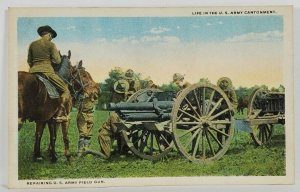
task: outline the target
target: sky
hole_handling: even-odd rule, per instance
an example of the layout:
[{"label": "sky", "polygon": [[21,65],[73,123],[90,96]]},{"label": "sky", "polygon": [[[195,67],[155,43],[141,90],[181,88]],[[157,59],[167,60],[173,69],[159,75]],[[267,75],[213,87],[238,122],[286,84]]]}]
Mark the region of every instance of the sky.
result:
[{"label": "sky", "polygon": [[174,73],[181,73],[185,75],[185,79],[191,83],[196,83],[201,78],[207,78],[214,84],[221,77],[226,76],[231,78],[235,87],[242,86],[265,85],[277,87],[283,83],[283,16],[236,16],[232,17],[208,16],[206,17],[22,17],[18,19],[18,46],[19,66],[20,70],[29,70],[26,62],[28,47],[31,42],[39,38],[36,31],[39,26],[49,25],[59,34],[53,41],[62,53],[66,54],[69,49],[72,53],[71,62],[75,64],[82,60],[85,67],[97,82],[103,82],[108,76],[108,72],[115,67],[120,67],[125,70],[129,68],[140,74],[145,78],[149,77],[158,85],[170,82]]}]

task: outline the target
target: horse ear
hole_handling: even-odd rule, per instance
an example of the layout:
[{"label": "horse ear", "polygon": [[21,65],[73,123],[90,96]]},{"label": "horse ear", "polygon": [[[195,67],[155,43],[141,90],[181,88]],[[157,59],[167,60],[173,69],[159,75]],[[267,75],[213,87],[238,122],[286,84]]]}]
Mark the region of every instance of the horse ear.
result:
[{"label": "horse ear", "polygon": [[80,60],[78,64],[77,68],[82,68],[82,60]]},{"label": "horse ear", "polygon": [[69,49],[68,53],[68,57],[70,60],[71,56],[71,51]]}]

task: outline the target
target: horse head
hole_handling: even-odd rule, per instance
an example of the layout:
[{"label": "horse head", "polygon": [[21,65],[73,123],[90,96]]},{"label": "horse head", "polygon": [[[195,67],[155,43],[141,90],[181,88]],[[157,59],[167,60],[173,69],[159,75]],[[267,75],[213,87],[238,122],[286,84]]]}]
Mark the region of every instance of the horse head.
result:
[{"label": "horse head", "polygon": [[69,49],[68,54],[69,55],[61,55],[60,53],[61,59],[61,63],[58,68],[55,68],[55,70],[60,77],[66,82],[68,82],[70,78],[70,70],[72,66],[70,59],[71,57],[71,52]]},{"label": "horse head", "polygon": [[99,84],[96,83],[92,78],[89,72],[85,70],[85,69],[82,65],[82,59],[76,66],[72,66],[71,69],[71,76],[72,82],[71,80],[72,88],[73,96],[77,99],[79,95],[84,95],[82,96],[88,97],[98,95],[100,94],[100,89]]}]

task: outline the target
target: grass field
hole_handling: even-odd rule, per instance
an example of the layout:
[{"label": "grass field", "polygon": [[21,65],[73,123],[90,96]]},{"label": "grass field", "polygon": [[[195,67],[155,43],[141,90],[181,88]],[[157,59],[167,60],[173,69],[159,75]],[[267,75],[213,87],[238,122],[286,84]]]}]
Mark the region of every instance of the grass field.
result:
[{"label": "grass field", "polygon": [[[157,162],[153,162],[146,160],[142,160],[135,156],[131,155],[121,159],[120,156],[114,155],[110,160],[105,161],[91,155],[86,156],[83,158],[77,158],[76,155],[78,135],[78,131],[76,125],[76,112],[71,112],[71,122],[69,130],[70,148],[73,156],[71,162],[67,162],[63,154],[63,144],[60,128],[58,131],[56,146],[58,157],[57,163],[51,163],[47,155],[47,149],[49,141],[48,128],[44,132],[41,145],[42,155],[46,158],[41,162],[33,162],[32,158],[33,152],[35,125],[34,123],[26,123],[19,132],[18,157],[18,171],[19,179],[40,179],[69,178],[105,178],[128,177],[153,177],[176,176],[268,176],[281,176],[285,175],[285,142],[284,127],[281,125],[275,125],[275,132],[270,143],[266,146],[256,148],[248,132],[236,131],[229,149],[225,155],[220,160],[204,164],[199,164],[191,163],[175,150],[168,155],[168,157]],[[108,117],[108,112],[104,111],[95,111],[95,124],[93,130],[93,137],[91,143],[91,148],[96,150],[100,149],[97,140],[98,130],[102,123]]]}]

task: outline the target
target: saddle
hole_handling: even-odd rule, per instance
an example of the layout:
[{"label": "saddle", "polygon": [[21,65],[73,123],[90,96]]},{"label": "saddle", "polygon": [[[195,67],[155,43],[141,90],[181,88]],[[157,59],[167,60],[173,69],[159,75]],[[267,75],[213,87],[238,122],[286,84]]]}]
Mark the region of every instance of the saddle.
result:
[{"label": "saddle", "polygon": [[60,97],[60,95],[56,88],[49,80],[38,74],[36,74],[37,77],[45,86],[48,94],[51,99],[55,99]]}]

